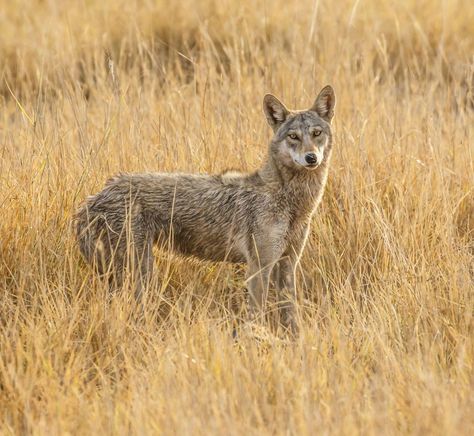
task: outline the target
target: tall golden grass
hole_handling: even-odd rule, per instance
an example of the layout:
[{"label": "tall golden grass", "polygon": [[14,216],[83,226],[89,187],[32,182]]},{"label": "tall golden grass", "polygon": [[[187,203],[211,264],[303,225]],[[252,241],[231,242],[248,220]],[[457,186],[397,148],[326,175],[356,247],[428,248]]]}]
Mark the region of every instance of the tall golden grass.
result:
[{"label": "tall golden grass", "polygon": [[[0,432],[4,434],[441,434],[474,434],[474,8],[469,0],[431,1],[322,0],[290,2],[282,0],[232,1],[39,1],[15,0],[1,4],[0,22]],[[262,163],[271,134],[260,108],[264,93],[273,92],[294,108],[308,107],[321,87],[330,82],[337,91],[335,150],[327,189],[298,273],[302,331],[294,342],[263,329],[259,337],[243,334],[234,342],[231,329],[245,300],[241,268],[186,260],[157,252],[157,284],[149,293],[144,319],[137,320],[130,292],[110,296],[80,257],[70,227],[70,218],[82,198],[99,190],[107,178],[118,171],[216,172],[231,167],[252,170]]]}]

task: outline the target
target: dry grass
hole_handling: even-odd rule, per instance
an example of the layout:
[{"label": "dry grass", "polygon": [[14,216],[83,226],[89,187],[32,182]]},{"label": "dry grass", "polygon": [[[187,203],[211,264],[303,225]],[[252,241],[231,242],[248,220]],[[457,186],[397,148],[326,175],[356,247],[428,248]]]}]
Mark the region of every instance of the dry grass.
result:
[{"label": "dry grass", "polygon": [[[50,1],[14,0],[4,4],[0,13],[0,329],[0,433],[161,434],[474,434],[474,97],[474,9],[471,1],[300,1],[134,1]],[[104,290],[81,259],[70,231],[70,218],[77,204],[115,172],[148,170],[210,172],[232,167],[255,168],[263,159],[270,133],[261,111],[262,94],[273,91],[292,107],[308,107],[320,87],[331,82],[337,91],[336,146],[329,183],[299,272],[303,330],[293,343],[267,332],[258,340],[243,333],[236,344],[231,334],[237,308],[244,301],[242,273],[232,266],[196,263],[159,253],[156,272],[164,285],[149,298],[145,320],[136,321],[130,295],[123,293],[108,301]],[[114,75],[109,67],[105,51],[112,57]]]}]

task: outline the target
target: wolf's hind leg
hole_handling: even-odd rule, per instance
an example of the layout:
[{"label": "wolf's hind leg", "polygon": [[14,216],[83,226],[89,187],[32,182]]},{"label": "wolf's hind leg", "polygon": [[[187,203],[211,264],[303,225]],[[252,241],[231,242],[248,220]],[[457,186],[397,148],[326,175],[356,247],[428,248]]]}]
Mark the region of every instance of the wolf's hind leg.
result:
[{"label": "wolf's hind leg", "polygon": [[107,234],[100,236],[97,241],[92,260],[92,264],[94,268],[98,273],[100,278],[108,284],[108,290],[111,295],[122,288],[124,279],[124,244],[118,239],[113,239]]},{"label": "wolf's hind leg", "polygon": [[153,274],[154,258],[152,248],[153,250],[153,242],[151,238],[149,238],[139,245],[135,251],[135,256],[137,260],[137,264],[135,269],[136,273],[135,298],[137,302],[141,302],[143,291],[149,286]]}]

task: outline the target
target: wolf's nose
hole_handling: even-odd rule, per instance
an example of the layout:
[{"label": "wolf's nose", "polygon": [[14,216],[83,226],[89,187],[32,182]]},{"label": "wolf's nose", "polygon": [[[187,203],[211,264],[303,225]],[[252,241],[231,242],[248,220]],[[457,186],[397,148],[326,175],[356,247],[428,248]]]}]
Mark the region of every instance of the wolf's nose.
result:
[{"label": "wolf's nose", "polygon": [[305,160],[308,164],[313,165],[317,163],[317,157],[315,153],[307,153],[305,156]]}]

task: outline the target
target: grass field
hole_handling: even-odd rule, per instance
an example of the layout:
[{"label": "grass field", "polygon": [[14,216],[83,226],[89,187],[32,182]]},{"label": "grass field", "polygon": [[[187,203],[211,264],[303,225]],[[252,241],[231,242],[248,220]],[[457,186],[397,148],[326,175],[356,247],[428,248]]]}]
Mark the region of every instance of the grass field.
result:
[{"label": "grass field", "polygon": [[[470,0],[430,1],[323,0],[309,1],[158,1],[146,0],[64,1],[15,0],[2,2],[0,17],[0,434],[401,434],[474,435],[474,8]],[[218,172],[228,168],[255,169],[263,161],[271,134],[261,109],[263,94],[273,92],[292,108],[308,108],[321,87],[329,83],[336,89],[335,145],[328,185],[298,273],[302,330],[293,342],[263,327],[258,336],[243,333],[235,343],[231,332],[245,299],[243,268],[229,265],[204,263],[157,252],[156,286],[149,292],[144,319],[136,320],[131,292],[109,296],[79,255],[70,224],[75,208],[88,195],[98,191],[108,177],[120,171]]]}]

